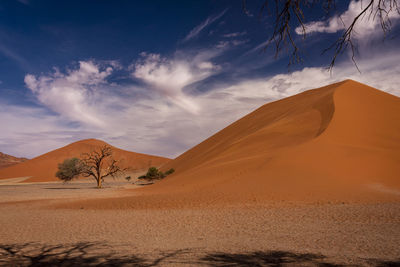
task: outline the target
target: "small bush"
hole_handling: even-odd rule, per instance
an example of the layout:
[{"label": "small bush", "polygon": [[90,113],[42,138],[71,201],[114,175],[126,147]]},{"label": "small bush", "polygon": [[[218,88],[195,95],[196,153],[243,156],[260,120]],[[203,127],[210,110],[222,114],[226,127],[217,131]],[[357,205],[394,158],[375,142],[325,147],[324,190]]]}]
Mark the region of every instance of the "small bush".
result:
[{"label": "small bush", "polygon": [[166,177],[167,176],[171,174],[174,173],[175,170],[172,168],[168,170],[165,172]]},{"label": "small bush", "polygon": [[157,178],[159,175],[159,170],[155,167],[150,167],[148,170],[148,171],[146,175],[146,177],[151,178]]},{"label": "small bush", "polygon": [[127,177],[124,178],[129,182],[131,180],[131,176],[127,176]]},{"label": "small bush", "polygon": [[160,179],[164,178],[169,175],[173,173],[174,171],[174,169],[171,169],[167,171],[164,173],[156,168],[157,167],[150,167],[147,172],[146,175],[141,175],[143,176],[138,177],[138,179],[148,179],[146,180]]}]

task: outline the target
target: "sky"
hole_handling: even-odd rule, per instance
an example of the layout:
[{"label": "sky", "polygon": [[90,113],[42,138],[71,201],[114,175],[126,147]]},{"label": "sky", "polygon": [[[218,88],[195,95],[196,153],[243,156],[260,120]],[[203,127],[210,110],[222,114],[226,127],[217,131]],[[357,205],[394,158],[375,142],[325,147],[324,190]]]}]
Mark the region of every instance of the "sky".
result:
[{"label": "sky", "polygon": [[245,11],[240,0],[167,1],[71,0],[67,1],[25,0],[2,0],[0,4],[0,145],[0,151],[11,155],[31,158],[82,139],[97,138],[123,149],[173,158],[260,106],[301,92],[350,78],[400,97],[399,13],[390,12],[391,30],[384,39],[378,20],[366,16],[355,26],[354,41],[357,45],[356,58],[360,72],[354,67],[349,48],[340,55],[332,72],[327,71],[333,51],[320,54],[341,35],[353,16],[363,7],[360,1],[338,1],[336,9],[326,13],[319,4],[305,10],[305,18],[307,38],[303,40],[300,26],[293,22],[292,33],[301,50],[302,63],[288,66],[291,49],[283,50],[276,58],[273,46],[264,47],[273,29],[274,15],[266,12],[260,15],[262,0],[248,0]]}]

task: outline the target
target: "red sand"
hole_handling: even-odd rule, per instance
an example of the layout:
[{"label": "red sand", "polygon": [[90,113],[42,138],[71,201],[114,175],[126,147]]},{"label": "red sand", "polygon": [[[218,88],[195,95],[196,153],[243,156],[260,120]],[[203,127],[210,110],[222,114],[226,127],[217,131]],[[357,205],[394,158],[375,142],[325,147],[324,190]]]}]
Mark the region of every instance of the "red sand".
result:
[{"label": "red sand", "polygon": [[[31,160],[0,170],[0,179],[33,176],[23,182],[40,182],[55,181],[59,180],[55,176],[58,164],[67,158],[78,157],[83,153],[88,153],[99,148],[100,147],[108,144],[102,141],[94,139],[89,139],[76,142],[37,157]],[[169,161],[169,159],[161,157],[143,154],[122,150],[112,146],[113,158],[120,162],[120,166],[123,168],[128,168],[131,170],[144,170],[151,166],[160,166]]]}]

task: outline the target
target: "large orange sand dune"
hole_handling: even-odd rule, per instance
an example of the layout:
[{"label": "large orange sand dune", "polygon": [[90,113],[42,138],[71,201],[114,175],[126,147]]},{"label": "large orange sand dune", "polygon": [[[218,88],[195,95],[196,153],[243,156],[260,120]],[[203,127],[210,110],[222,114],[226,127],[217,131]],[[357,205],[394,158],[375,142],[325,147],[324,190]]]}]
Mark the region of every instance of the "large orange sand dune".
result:
[{"label": "large orange sand dune", "polygon": [[143,189],[142,193],[168,195],[182,193],[188,196],[203,195],[206,200],[208,195],[229,195],[235,198],[254,199],[323,199],[333,197],[337,199],[400,198],[400,98],[351,80],[345,81],[302,93],[282,100],[267,104],[237,121],[165,165],[163,169],[174,168],[176,173],[155,185]]},{"label": "large orange sand dune", "polygon": [[[89,139],[76,142],[47,153],[25,162],[0,170],[0,179],[33,176],[25,181],[26,182],[36,182],[55,181],[59,180],[55,176],[58,164],[67,158],[78,157],[83,153],[88,153],[101,147],[108,144],[102,141],[94,139]],[[122,150],[112,146],[113,158],[120,162],[120,166],[123,168],[128,168],[131,170],[144,170],[151,166],[159,166],[170,160],[166,158],[143,154]]]}]

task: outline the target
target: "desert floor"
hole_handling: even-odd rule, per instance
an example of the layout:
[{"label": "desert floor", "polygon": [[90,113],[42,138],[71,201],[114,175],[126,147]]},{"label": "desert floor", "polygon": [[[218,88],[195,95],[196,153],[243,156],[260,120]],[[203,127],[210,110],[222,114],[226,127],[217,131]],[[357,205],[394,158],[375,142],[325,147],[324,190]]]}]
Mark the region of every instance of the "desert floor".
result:
[{"label": "desert floor", "polygon": [[121,179],[107,182],[104,189],[95,189],[93,182],[83,181],[66,184],[59,183],[15,184],[15,180],[1,181],[0,186],[0,265],[8,266],[12,265],[35,266],[43,264],[67,266],[77,265],[176,266],[283,266],[287,265],[316,266],[356,265],[375,266],[394,266],[400,263],[400,203],[359,204],[355,203],[263,203],[206,208],[128,209],[110,210],[106,209],[68,208],[60,208],[59,204],[65,205],[78,199],[110,198],[134,194],[136,186]]}]

